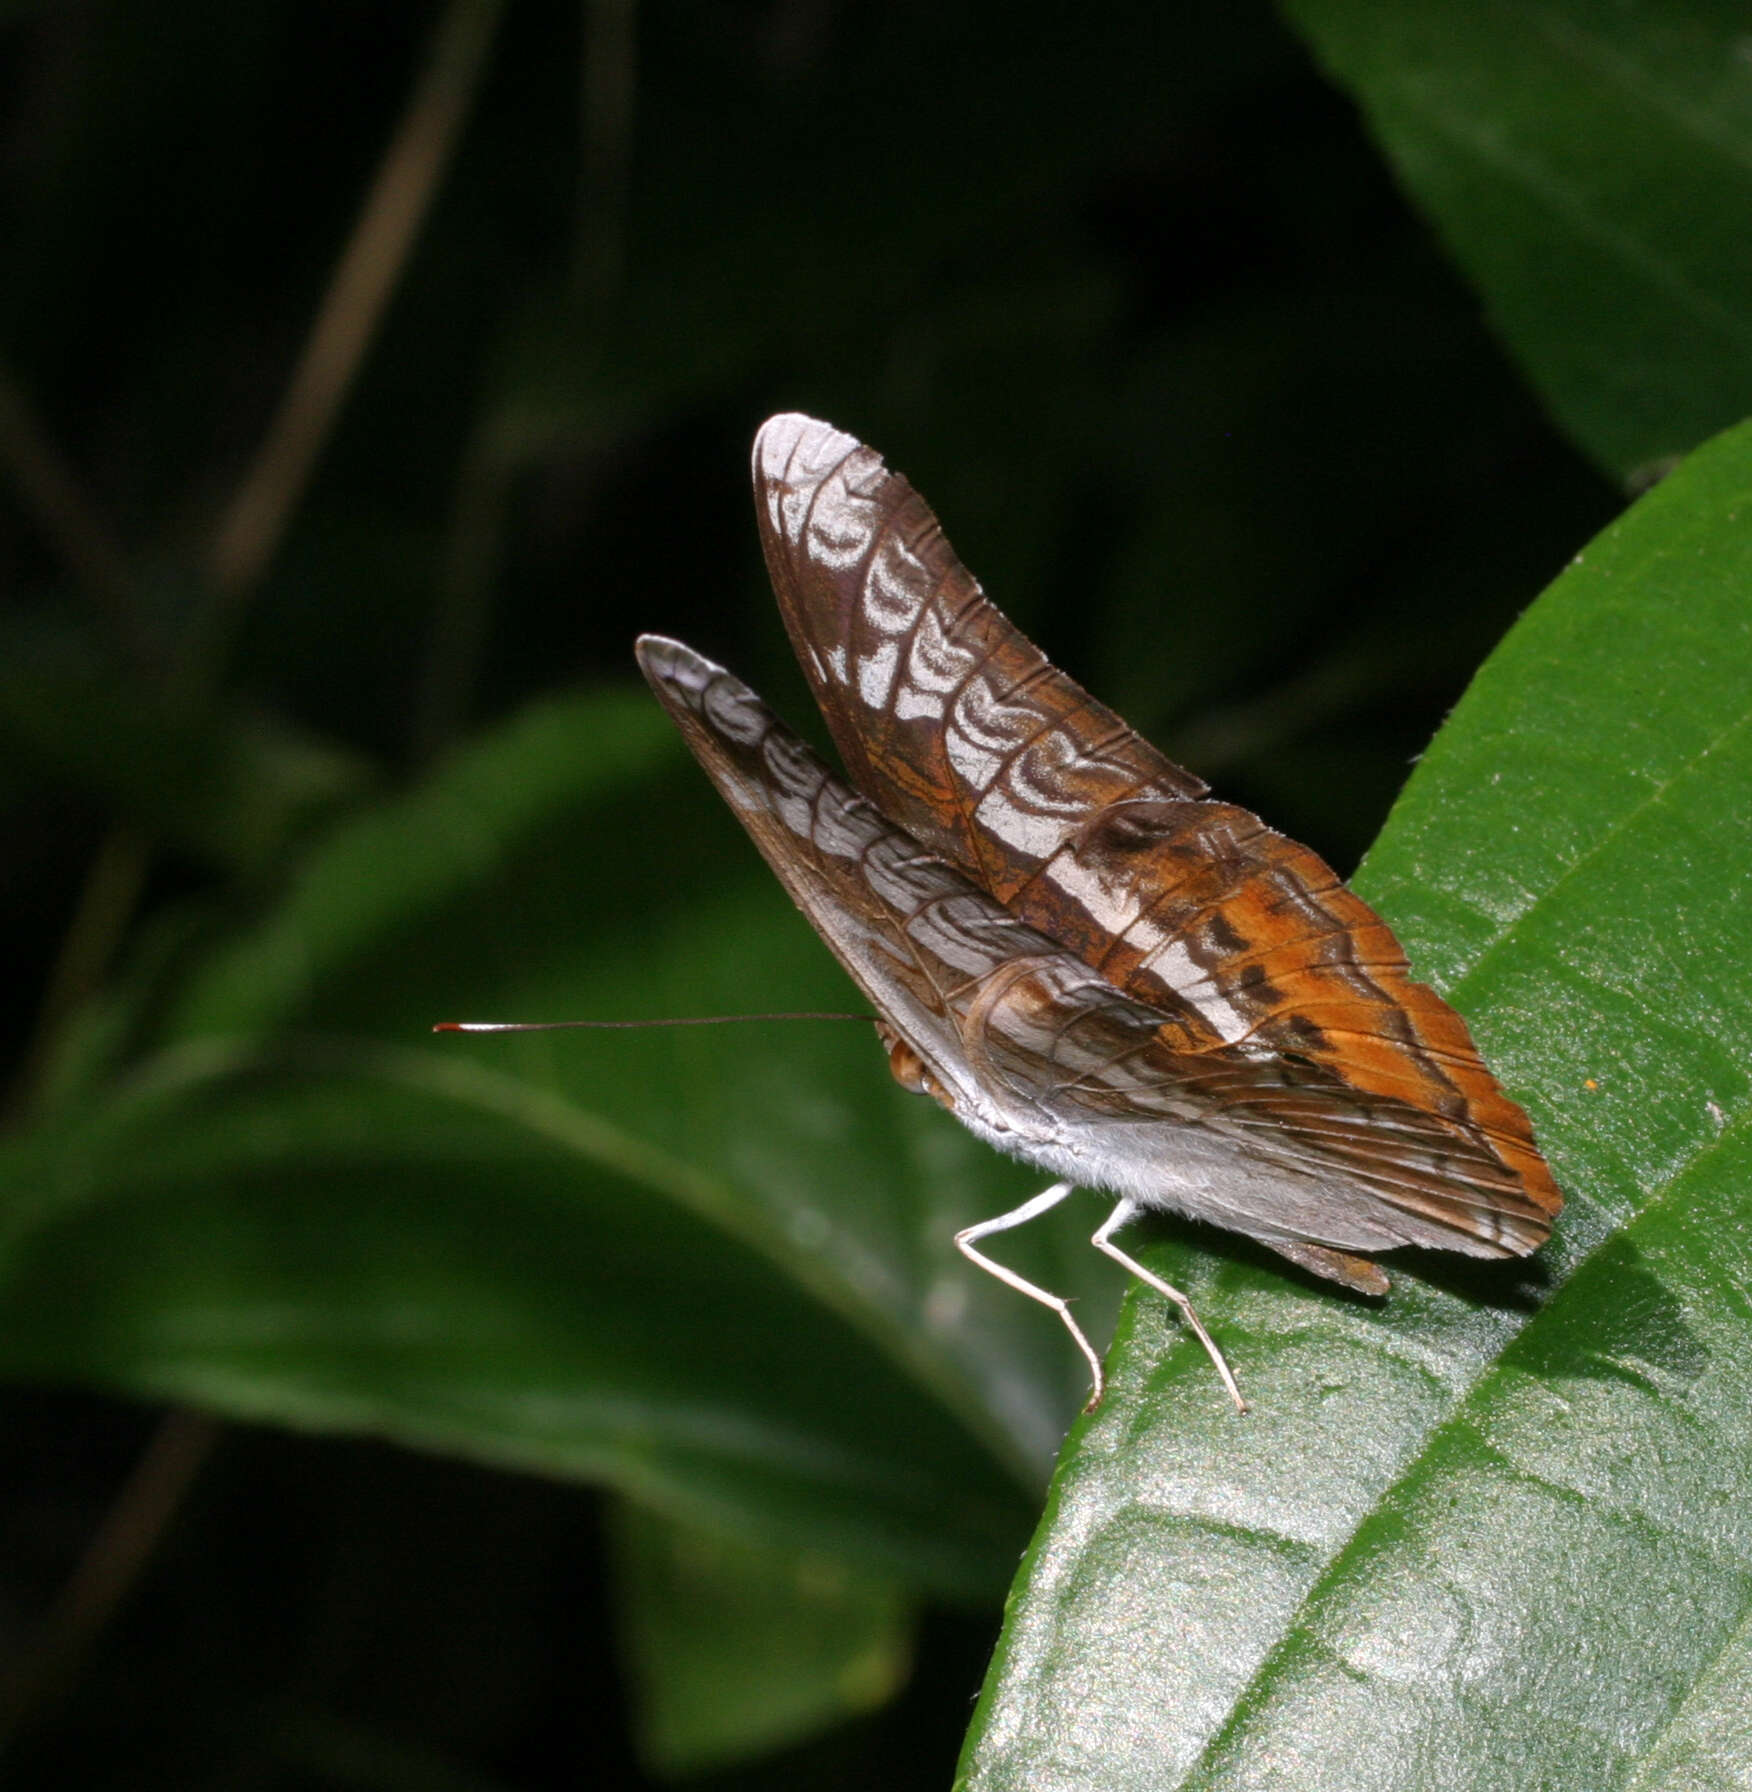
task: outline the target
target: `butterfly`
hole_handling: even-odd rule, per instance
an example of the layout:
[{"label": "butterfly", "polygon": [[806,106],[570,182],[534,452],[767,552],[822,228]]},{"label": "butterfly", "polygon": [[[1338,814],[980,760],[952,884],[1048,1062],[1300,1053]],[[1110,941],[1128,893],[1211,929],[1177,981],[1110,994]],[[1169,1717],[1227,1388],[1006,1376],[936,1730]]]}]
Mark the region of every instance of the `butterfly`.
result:
[{"label": "butterfly", "polygon": [[1113,1236],[1145,1210],[1172,1210],[1246,1235],[1307,1271],[1368,1295],[1389,1289],[1374,1254],[1409,1244],[1494,1259],[1525,1256],[1546,1241],[1562,1200],[1526,1117],[1487,1070],[1461,1017],[1410,970],[1390,928],[1311,851],[1218,799],[1054,666],[982,595],[922,498],[871,449],[819,420],[782,414],[764,424],[752,449],[758,528],[782,617],[850,779],[848,787],[735,676],[677,641],[645,634],[635,647],[642,670],[707,773],[808,920],[872,1004],[894,1077],[940,1104],[979,1138],[1054,1178],[1039,1196],[955,1236],[970,1261],[1057,1313],[1089,1364],[1095,1405],[1105,1389],[1101,1361],[1064,1300],[985,1255],[978,1242],[1036,1217],[1085,1186],[1117,1198],[1091,1243],[1179,1307],[1240,1411],[1247,1408],[1232,1370],[1185,1295],[1124,1252]]}]

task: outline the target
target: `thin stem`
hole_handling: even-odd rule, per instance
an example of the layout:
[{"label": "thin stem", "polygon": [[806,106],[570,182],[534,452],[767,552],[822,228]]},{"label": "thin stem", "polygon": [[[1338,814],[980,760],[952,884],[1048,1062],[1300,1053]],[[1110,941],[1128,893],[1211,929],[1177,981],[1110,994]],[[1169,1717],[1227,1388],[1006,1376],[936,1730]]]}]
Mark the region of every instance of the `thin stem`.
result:
[{"label": "thin stem", "polygon": [[137,669],[146,670],[150,662],[148,631],[136,605],[134,578],[124,553],[97,507],[48,436],[23,389],[8,367],[0,362],[0,463],[25,509],[76,584],[93,598],[121,655]]},{"label": "thin stem", "polygon": [[[378,169],[349,242],[343,250],[278,412],[217,533],[209,566],[216,596],[204,621],[190,630],[170,679],[172,703],[204,702],[218,681],[225,648],[246,601],[267,568],[356,376],[454,147],[486,58],[505,0],[451,0],[435,34],[431,55]],[[121,827],[101,847],[54,972],[12,1106],[19,1111],[35,1097],[64,1020],[100,983],[131,921],[149,862],[149,844],[133,828]],[[44,443],[14,387],[0,382],[0,452],[67,554],[79,554],[100,590],[116,590],[121,563]]]},{"label": "thin stem", "polygon": [[220,1426],[210,1417],[178,1409],[165,1416],[122,1485],[45,1620],[36,1647],[4,1693],[3,1738],[8,1740],[63,1692],[151,1558],[218,1438]]},{"label": "thin stem", "polygon": [[[76,583],[94,599],[118,654],[143,676],[152,670],[149,633],[136,603],[133,572],[99,510],[57,450],[11,370],[0,363],[0,461],[25,507]],[[21,1063],[4,1104],[10,1117],[26,1112],[39,1093],[64,1022],[101,983],[115,947],[130,921],[150,863],[148,842],[137,829],[125,825],[112,829],[99,847],[83,883],[74,916],[57,953]]]},{"label": "thin stem", "polygon": [[446,546],[438,606],[434,614],[416,712],[413,746],[416,763],[427,762],[453,734],[466,710],[487,631],[488,595],[499,559],[511,486],[512,458],[497,445],[493,431],[478,432],[461,468]]},{"label": "thin stem", "polygon": [[43,1092],[53,1066],[55,1047],[68,1020],[100,987],[119,942],[131,922],[150,866],[150,846],[144,835],[130,824],[114,826],[99,846],[87,872],[72,921],[62,939],[18,1073],[6,1098],[7,1117],[15,1122],[28,1114]]},{"label": "thin stem", "polygon": [[505,0],[451,0],[437,28],[431,55],[378,169],[273,422],[215,537],[209,569],[220,599],[198,658],[219,654],[241,607],[272,559],[385,311],[460,134],[460,129],[479,81]]},{"label": "thin stem", "polygon": [[[505,0],[452,0],[439,23],[428,64],[385,153],[265,440],[217,530],[208,570],[217,596],[204,625],[186,643],[174,684],[183,699],[210,692],[243,606],[272,560],[385,311],[458,138]],[[7,1691],[4,1728],[10,1735],[65,1687],[142,1570],[213,1445],[218,1426],[206,1416],[177,1411],[166,1418],[124,1485],[53,1608],[33,1660]],[[124,640],[136,634],[125,562],[41,433],[15,385],[0,372],[0,457],[40,525],[84,583],[102,598]],[[148,862],[148,847],[135,830],[120,827],[101,848],[50,982],[23,1089],[33,1092],[64,1018],[96,987],[135,910]]]}]

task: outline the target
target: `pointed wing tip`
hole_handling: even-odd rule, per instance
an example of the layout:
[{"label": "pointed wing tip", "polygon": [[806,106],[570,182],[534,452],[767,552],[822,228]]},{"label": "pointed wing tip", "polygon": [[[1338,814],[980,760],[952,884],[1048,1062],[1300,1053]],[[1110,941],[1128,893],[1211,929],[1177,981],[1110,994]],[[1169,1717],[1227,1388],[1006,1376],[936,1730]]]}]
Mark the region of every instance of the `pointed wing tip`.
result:
[{"label": "pointed wing tip", "polygon": [[683,643],[668,637],[649,633],[638,636],[634,645],[635,657],[642,672],[657,694],[667,701],[672,695],[684,699],[690,707],[697,707],[698,696],[713,679],[726,676],[723,668]]},{"label": "pointed wing tip", "polygon": [[815,480],[863,446],[857,439],[829,424],[801,413],[780,413],[769,418],[755,435],[752,458],[756,480],[780,481],[799,469]]},{"label": "pointed wing tip", "polygon": [[669,677],[673,667],[689,657],[698,657],[682,643],[671,638],[653,633],[642,633],[635,640],[634,653],[641,670],[650,681]]}]

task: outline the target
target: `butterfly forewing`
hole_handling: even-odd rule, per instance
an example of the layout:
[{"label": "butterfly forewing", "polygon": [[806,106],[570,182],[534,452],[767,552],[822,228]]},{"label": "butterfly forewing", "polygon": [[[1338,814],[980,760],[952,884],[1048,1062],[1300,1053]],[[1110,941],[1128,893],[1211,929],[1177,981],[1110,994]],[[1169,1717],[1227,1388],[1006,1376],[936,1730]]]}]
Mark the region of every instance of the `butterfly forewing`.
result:
[{"label": "butterfly forewing", "polygon": [[736,678],[680,644],[649,636],[638,644],[641,666],[701,763],[813,925],[927,1073],[920,1083],[984,1138],[1057,1174],[1212,1219],[1284,1248],[1298,1261],[1373,1292],[1385,1285],[1375,1269],[1340,1254],[1417,1243],[1498,1256],[1530,1249],[1534,1215],[1489,1152],[1395,1102],[1335,1085],[1322,1067],[1259,1054],[1176,1052],[1157,1010],[1128,996],[935,856],[845,786]]},{"label": "butterfly forewing", "polygon": [[989,603],[954,554],[927,504],[872,451],[813,419],[782,415],[765,424],[753,449],[757,518],[781,613],[852,781],[893,820],[1007,902],[1091,815],[1122,799],[1199,796],[1206,786],[1173,765],[1059,671]]},{"label": "butterfly forewing", "polygon": [[[854,439],[808,418],[779,416],[763,427],[753,450],[757,509],[767,561],[787,627],[854,784],[886,815],[1013,912],[1159,1014],[1166,1041],[1181,1059],[1288,1060],[1325,1072],[1291,1104],[1267,1081],[1239,1106],[1254,1127],[1287,1129],[1298,1151],[1347,1164],[1359,1178],[1390,1174],[1399,1199],[1440,1211],[1453,1230],[1525,1252],[1540,1243],[1562,1201],[1520,1111],[1485,1068],[1459,1015],[1413,979],[1393,933],[1318,857],[1238,807],[1204,799],[1205,785],[1172,763],[1044,658],[983,596],[917,492]],[[1389,1165],[1391,1118],[1399,1133],[1448,1147],[1437,1169]],[[1313,1112],[1348,1116],[1336,1126],[1313,1127]]]},{"label": "butterfly forewing", "polygon": [[844,784],[735,676],[678,642],[646,635],[636,647],[642,669],[690,747],[798,906],[879,1012],[918,1054],[958,1084],[955,1069],[966,1057],[958,1019],[977,996],[983,978],[1020,958],[1068,956],[911,839]]}]

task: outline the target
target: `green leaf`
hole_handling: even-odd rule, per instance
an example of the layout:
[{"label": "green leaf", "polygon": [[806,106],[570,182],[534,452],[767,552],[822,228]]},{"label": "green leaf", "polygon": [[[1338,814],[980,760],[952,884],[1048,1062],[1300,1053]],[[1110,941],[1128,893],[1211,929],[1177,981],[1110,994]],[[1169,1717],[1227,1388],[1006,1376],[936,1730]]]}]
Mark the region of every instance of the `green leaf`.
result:
[{"label": "green leaf", "polygon": [[910,1656],[910,1613],[895,1583],[861,1576],[837,1559],[794,1549],[762,1548],[655,1516],[632,1503],[621,1502],[616,1526],[624,1653],[631,1673],[641,1752],[654,1774],[667,1778],[705,1771],[784,1747],[885,1702],[904,1680]]},{"label": "green leaf", "polygon": [[115,814],[211,865],[247,875],[275,864],[293,840],[357,799],[372,784],[372,768],[361,758],[265,714],[171,714],[155,697],[144,697],[120,680],[94,676],[90,669],[11,662],[0,673],[0,746],[15,780],[54,778],[101,801]]},{"label": "green leaf", "polygon": [[1745,1267],[1752,1157],[1752,542],[1752,425],[1709,445],[1579,556],[1487,665],[1417,772],[1359,883],[1394,922],[1420,970],[1453,995],[1506,1084],[1527,1105],[1569,1202],[1541,1262],[1499,1270],[1423,1258],[1379,1307],[1166,1243],[1149,1253],[1161,1274],[1192,1289],[1256,1405],[1245,1419],[1226,1410],[1203,1356],[1153,1296],[1127,1304],[1109,1400],[1073,1434],[1017,1591],[964,1761],[964,1787],[1475,1789],[1742,1785],[1749,1757],[1720,1728],[1752,1705],[1752,1306]]},{"label": "green leaf", "polygon": [[0,1251],[0,1370],[12,1377],[86,1382],[309,1428],[380,1434],[493,1462],[616,1484],[679,1516],[785,1546],[800,1544],[963,1598],[1002,1586],[1026,1526],[1026,1499],[954,1422],[885,1356],[756,1252],[703,1226],[663,1192],[689,1183],[689,1171],[556,1105],[543,1117],[513,1090],[496,1113],[470,1066],[448,1077],[425,1056],[309,1042],[243,1057],[223,1045],[163,1055],[129,1095],[0,1153],[7,1225]]},{"label": "green leaf", "polygon": [[1743,8],[1713,0],[1650,7],[1431,0],[1388,8],[1352,0],[1285,0],[1285,9],[1332,75],[1356,96],[1395,168],[1484,296],[1499,330],[1561,423],[1604,467],[1626,476],[1688,449],[1752,410],[1752,165],[1752,73]]},{"label": "green leaf", "polygon": [[135,1044],[120,1068],[64,1087],[53,1120],[0,1156],[0,1371],[192,1400],[251,1418],[384,1434],[506,1463],[606,1481],[679,1519],[958,1597],[996,1597],[1014,1569],[1050,1455],[1076,1402],[1076,1367],[1050,1319],[957,1267],[950,1232],[1014,1199],[1018,1174],[893,1083],[867,1026],[751,1027],[480,1038],[431,1035],[439,1017],[608,1017],[840,1007],[848,986],[758,863],[648,696],[629,693],[541,706],[451,764],[424,788],[356,819],[308,856],[282,902],[226,942],[181,946],[193,969],[141,991],[103,1030]]}]

